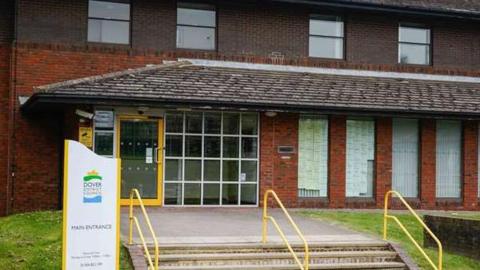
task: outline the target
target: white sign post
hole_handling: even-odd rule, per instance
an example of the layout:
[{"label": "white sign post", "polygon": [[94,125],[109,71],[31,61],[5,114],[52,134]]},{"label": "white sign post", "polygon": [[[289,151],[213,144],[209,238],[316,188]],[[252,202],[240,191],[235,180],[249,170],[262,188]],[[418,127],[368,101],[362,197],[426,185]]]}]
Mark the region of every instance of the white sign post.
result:
[{"label": "white sign post", "polygon": [[120,160],[98,156],[83,145],[75,141],[65,140],[64,170],[63,241],[63,253],[62,266],[63,270],[79,270],[83,269],[110,270],[119,269],[120,189]]}]

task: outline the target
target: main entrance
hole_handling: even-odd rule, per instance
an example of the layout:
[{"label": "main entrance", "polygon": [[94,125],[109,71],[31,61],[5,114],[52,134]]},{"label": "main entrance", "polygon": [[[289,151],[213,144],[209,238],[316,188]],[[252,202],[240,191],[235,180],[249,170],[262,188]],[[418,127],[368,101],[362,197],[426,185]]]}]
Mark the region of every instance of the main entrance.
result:
[{"label": "main entrance", "polygon": [[98,111],[95,121],[95,145],[94,150],[97,154],[109,157],[114,156],[122,160],[121,173],[121,203],[126,206],[129,202],[129,194],[132,188],[138,189],[146,205],[157,206],[164,205],[173,206],[235,206],[249,205],[254,206],[258,204],[259,144],[258,114],[246,112],[218,112],[180,111],[152,112],[149,116],[134,114],[121,114],[114,111]]},{"label": "main entrance", "polygon": [[162,201],[163,156],[163,119],[158,118],[154,119],[139,117],[118,117],[118,123],[117,154],[122,161],[121,172],[121,194],[122,204],[128,204],[129,194],[132,188],[138,189],[146,205],[161,205]]}]

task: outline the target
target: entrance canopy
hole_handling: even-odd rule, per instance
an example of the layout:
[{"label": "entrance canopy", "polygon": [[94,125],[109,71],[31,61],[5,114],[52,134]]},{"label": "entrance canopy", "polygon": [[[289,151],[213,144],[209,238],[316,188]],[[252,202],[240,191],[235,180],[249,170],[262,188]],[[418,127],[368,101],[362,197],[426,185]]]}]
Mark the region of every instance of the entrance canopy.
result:
[{"label": "entrance canopy", "polygon": [[480,118],[480,78],[470,77],[347,70],[252,64],[216,61],[188,60],[130,70],[38,87],[38,92],[29,98],[22,106],[23,111],[33,111],[44,110],[67,104],[113,105],[184,106],[203,108],[240,108],[266,110],[298,111],[328,113],[350,113],[376,115],[395,115],[402,114],[418,117],[444,116],[463,118]]}]

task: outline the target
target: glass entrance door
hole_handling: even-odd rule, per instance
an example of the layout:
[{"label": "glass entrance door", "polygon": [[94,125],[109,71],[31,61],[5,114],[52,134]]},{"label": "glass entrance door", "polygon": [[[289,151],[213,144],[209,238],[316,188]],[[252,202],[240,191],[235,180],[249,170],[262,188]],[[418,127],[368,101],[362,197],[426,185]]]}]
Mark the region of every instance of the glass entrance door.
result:
[{"label": "glass entrance door", "polygon": [[138,189],[142,198],[147,205],[161,205],[161,198],[162,176],[163,146],[162,142],[163,134],[163,120],[137,119],[125,119],[120,118],[119,129],[119,139],[117,152],[122,161],[121,176],[121,199],[124,204],[128,204],[129,195],[132,188]]}]

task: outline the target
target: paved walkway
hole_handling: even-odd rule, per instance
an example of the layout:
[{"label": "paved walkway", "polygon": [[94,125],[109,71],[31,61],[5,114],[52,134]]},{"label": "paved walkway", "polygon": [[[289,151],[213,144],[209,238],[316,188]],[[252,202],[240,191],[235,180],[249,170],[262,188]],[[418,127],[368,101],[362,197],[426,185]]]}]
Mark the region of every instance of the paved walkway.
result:
[{"label": "paved walkway", "polygon": [[[261,225],[262,209],[258,208],[168,208],[152,207],[147,209],[158,239],[161,244],[177,244],[226,243],[240,243],[259,242],[261,238]],[[362,234],[306,217],[291,212],[292,217],[309,242],[374,242],[380,241]],[[269,214],[275,218],[289,239],[294,242],[300,241],[280,209],[269,209]],[[121,227],[122,239],[126,240],[128,233],[128,208],[122,208],[122,214]],[[269,242],[281,242],[274,227],[270,224],[268,228]],[[144,224],[140,210],[136,209],[136,215],[140,222]],[[138,236],[135,232],[134,241],[138,243]],[[147,234],[146,226],[143,233]],[[148,237],[149,242],[153,240]]]}]

